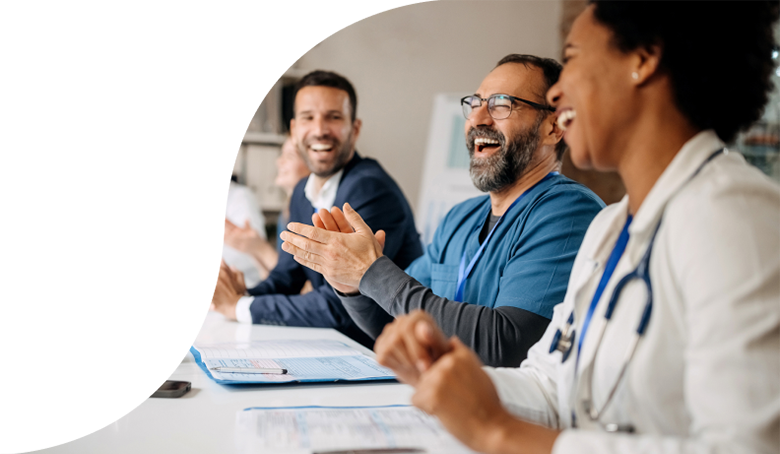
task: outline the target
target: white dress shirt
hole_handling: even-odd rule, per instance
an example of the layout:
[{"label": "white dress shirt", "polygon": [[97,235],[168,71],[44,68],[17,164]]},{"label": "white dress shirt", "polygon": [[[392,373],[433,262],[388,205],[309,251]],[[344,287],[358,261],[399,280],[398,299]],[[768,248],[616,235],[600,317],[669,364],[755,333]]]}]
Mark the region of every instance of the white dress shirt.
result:
[{"label": "white dress shirt", "polygon": [[[343,174],[343,168],[330,177],[317,193],[315,186],[315,174],[310,174],[304,186],[304,194],[316,211],[323,208],[330,210],[333,206],[336,197],[339,184]],[[251,324],[252,322],[250,307],[254,299],[254,296],[244,296],[239,299],[236,308],[236,318],[238,322]],[[247,288],[254,286],[247,284]]]},{"label": "white dress shirt", "polygon": [[[734,152],[714,158],[689,182],[689,177],[716,150],[723,146],[713,131],[704,131],[687,142],[650,191],[629,227],[630,240],[594,312],[584,343],[575,380],[576,346],[564,364],[560,352],[549,353],[552,338],[574,309],[576,333],[581,334],[583,321],[607,261],[628,214],[627,198],[604,209],[592,222],[574,264],[564,302],[555,307],[553,319],[542,339],[532,349],[519,369],[487,369],[507,409],[522,418],[563,430],[552,450],[556,453],[661,453],[780,452],[780,188]],[[610,434],[589,419],[582,405],[582,395],[588,392],[582,371],[593,370],[592,396],[596,408],[600,408],[614,384],[645,305],[645,285],[635,280],[626,285],[595,357],[595,347],[605,322],[603,315],[617,281],[636,268],[662,215],[650,262],[650,274],[654,299],[649,325],[601,422],[634,425],[636,434]],[[577,428],[572,428],[572,409],[576,414]]]},{"label": "white dress shirt", "polygon": [[330,210],[333,206],[336,197],[339,184],[343,174],[343,168],[330,177],[323,185],[318,193],[315,188],[316,183],[315,180],[316,177],[313,173],[309,175],[304,187],[304,194],[309,201],[316,210],[323,209]]}]

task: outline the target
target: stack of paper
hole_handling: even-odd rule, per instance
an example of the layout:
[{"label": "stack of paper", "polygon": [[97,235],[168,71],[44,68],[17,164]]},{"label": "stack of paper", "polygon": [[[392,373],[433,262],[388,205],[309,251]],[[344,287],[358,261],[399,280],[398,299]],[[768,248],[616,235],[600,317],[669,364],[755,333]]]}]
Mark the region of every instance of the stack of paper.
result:
[{"label": "stack of paper", "polygon": [[460,443],[441,426],[438,420],[413,407],[407,406],[388,406],[384,407],[326,407],[248,408],[237,415],[237,443],[240,452],[287,454],[297,454],[357,452],[378,452],[446,454],[469,454],[474,453]]}]

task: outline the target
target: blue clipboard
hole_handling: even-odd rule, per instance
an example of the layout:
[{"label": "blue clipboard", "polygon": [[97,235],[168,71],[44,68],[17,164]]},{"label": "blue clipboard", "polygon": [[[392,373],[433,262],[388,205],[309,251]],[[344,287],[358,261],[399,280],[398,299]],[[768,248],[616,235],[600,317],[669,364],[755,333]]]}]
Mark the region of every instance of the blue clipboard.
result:
[{"label": "blue clipboard", "polygon": [[300,383],[318,383],[341,382],[347,382],[351,383],[373,381],[393,381],[397,378],[393,376],[387,377],[372,377],[351,379],[347,378],[307,378],[280,382],[276,381],[249,380],[245,381],[233,380],[223,380],[214,377],[201,356],[199,351],[192,344],[122,344],[118,346],[124,350],[186,350],[190,352],[198,365],[201,369],[208,377],[221,385],[282,385]]}]

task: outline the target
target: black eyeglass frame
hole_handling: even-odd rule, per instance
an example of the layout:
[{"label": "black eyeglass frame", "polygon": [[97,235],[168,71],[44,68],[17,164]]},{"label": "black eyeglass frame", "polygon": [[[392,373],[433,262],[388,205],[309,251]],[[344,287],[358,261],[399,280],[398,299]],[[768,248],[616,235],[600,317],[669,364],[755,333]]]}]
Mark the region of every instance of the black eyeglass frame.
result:
[{"label": "black eyeglass frame", "polygon": [[482,103],[476,108],[481,107],[483,102],[487,104],[488,108],[488,112],[495,120],[506,119],[511,115],[512,107],[510,104],[510,112],[505,118],[495,118],[490,111],[490,104],[489,100],[499,97],[505,97],[514,102],[519,101],[539,110],[544,110],[552,112],[555,112],[556,108],[537,103],[521,98],[505,94],[495,94],[485,98],[481,98],[476,95],[469,95],[461,98],[461,104],[465,118],[468,119],[470,115],[466,114],[465,109],[466,105],[473,112],[474,108],[469,101],[467,102],[468,99],[478,99]]}]

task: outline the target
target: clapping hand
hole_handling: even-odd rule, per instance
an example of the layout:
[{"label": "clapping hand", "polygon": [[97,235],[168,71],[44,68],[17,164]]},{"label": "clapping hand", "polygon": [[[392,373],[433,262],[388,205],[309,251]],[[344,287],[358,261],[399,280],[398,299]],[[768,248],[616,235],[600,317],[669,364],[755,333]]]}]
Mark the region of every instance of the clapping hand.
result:
[{"label": "clapping hand", "polygon": [[257,247],[258,243],[265,242],[265,239],[260,236],[250,225],[249,219],[246,221],[243,227],[238,226],[225,218],[224,243],[236,250],[249,254],[250,254],[253,249]]},{"label": "clapping hand", "polygon": [[293,255],[297,262],[323,275],[328,282],[337,290],[343,293],[357,293],[361,277],[374,261],[382,256],[386,234],[381,230],[374,234],[359,215],[346,203],[343,212],[335,206],[331,211],[321,210],[312,216],[313,227],[298,223],[292,223],[288,225],[289,232],[282,232],[281,237],[284,241],[281,249]]}]

